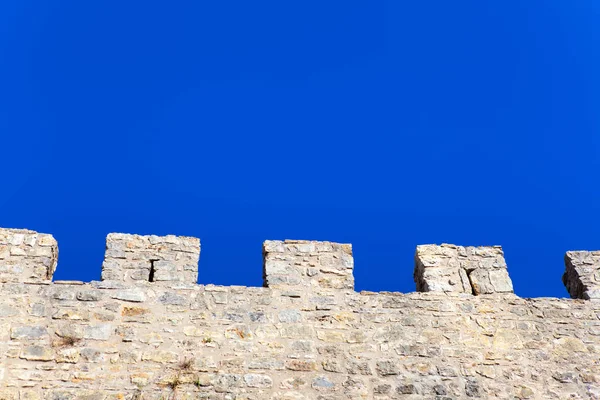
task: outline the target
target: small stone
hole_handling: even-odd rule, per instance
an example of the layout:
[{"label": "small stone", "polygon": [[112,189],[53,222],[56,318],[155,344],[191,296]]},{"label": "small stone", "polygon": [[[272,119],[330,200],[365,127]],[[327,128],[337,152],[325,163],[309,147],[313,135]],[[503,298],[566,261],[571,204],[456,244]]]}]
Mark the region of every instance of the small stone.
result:
[{"label": "small stone", "polygon": [[467,381],[465,387],[465,392],[468,397],[481,397],[481,390],[479,385],[476,380],[471,379],[467,379]]},{"label": "small stone", "polygon": [[531,388],[524,386],[518,389],[517,396],[519,399],[528,399],[533,398],[535,394]]},{"label": "small stone", "polygon": [[0,318],[10,317],[14,316],[18,314],[18,310],[13,307],[1,304],[0,307]]},{"label": "small stone", "polygon": [[315,361],[305,360],[293,360],[286,362],[286,368],[290,370],[297,371],[316,371],[317,369],[317,365]]},{"label": "small stone", "polygon": [[174,352],[164,351],[149,351],[142,354],[142,361],[150,361],[160,363],[176,363],[179,359],[179,354]]},{"label": "small stone", "polygon": [[189,302],[187,298],[183,297],[171,292],[166,292],[158,298],[158,301],[166,305],[187,305]]},{"label": "small stone", "polygon": [[391,385],[387,384],[382,384],[374,387],[374,393],[377,394],[388,394],[391,390]]},{"label": "small stone", "polygon": [[24,326],[11,329],[11,339],[17,339],[15,340],[25,339],[29,340],[38,339],[42,339],[48,337],[48,332],[46,328],[42,326]]},{"label": "small stone", "polygon": [[257,388],[269,388],[273,386],[273,381],[270,377],[266,375],[254,374],[244,374],[244,380],[248,387]]},{"label": "small stone", "polygon": [[552,375],[553,378],[559,382],[564,383],[575,383],[577,380],[577,375],[571,372],[557,372]]},{"label": "small stone", "polygon": [[302,321],[302,317],[300,312],[296,310],[286,310],[279,312],[279,321],[283,323],[295,323],[300,322]]},{"label": "small stone", "polygon": [[219,292],[215,292],[211,294],[214,300],[215,304],[227,304],[227,293]]},{"label": "small stone", "polygon": [[400,394],[412,394],[416,393],[416,389],[414,385],[412,384],[402,384],[397,387],[397,392]]},{"label": "small stone", "polygon": [[22,390],[24,391],[20,391],[20,400],[42,400],[42,397],[37,390]]},{"label": "small stone", "polygon": [[19,356],[22,359],[33,361],[51,361],[54,359],[54,355],[52,349],[42,346],[28,346],[23,348]]},{"label": "small stone", "polygon": [[376,369],[379,375],[382,376],[395,375],[399,374],[399,367],[396,362],[389,360],[381,360],[383,361],[378,361],[376,364]]},{"label": "small stone", "polygon": [[148,384],[150,377],[151,376],[147,373],[140,372],[138,373],[133,373],[130,378],[131,382],[139,387],[140,386],[145,386]]},{"label": "small stone", "polygon": [[52,318],[55,319],[78,320],[83,320],[85,321],[89,320],[89,311],[82,309],[59,309],[53,314]]},{"label": "small stone", "polygon": [[266,315],[262,312],[251,312],[247,314],[252,322],[260,323],[264,323],[268,322]]},{"label": "small stone", "polygon": [[447,393],[447,391],[444,385],[438,384],[433,387],[434,393],[437,395],[446,395]]},{"label": "small stone", "polygon": [[343,370],[340,364],[337,360],[326,360],[322,362],[323,371],[324,370],[330,372],[338,373],[342,373],[344,371]]},{"label": "small stone", "polygon": [[115,299],[132,302],[143,302],[147,299],[143,291],[139,289],[131,289],[129,290],[120,290],[114,293],[111,297]]},{"label": "small stone", "polygon": [[102,298],[101,294],[95,291],[83,291],[77,292],[76,296],[77,300],[82,301],[98,301]]},{"label": "small stone", "polygon": [[67,349],[62,349],[57,352],[56,357],[56,362],[59,363],[77,363],[80,357],[80,350],[75,348],[71,348]]},{"label": "small stone", "polygon": [[313,380],[312,387],[317,390],[331,390],[335,388],[335,384],[325,377],[318,377]]},{"label": "small stone", "polygon": [[248,369],[273,370],[279,370],[284,368],[283,361],[278,360],[274,358],[261,358],[253,360],[248,362]]},{"label": "small stone", "polygon": [[125,317],[132,317],[144,315],[150,313],[150,309],[139,307],[124,307],[122,311],[121,310],[121,315]]},{"label": "small stone", "polygon": [[96,349],[90,348],[85,348],[81,350],[80,354],[83,359],[88,362],[91,362],[96,363],[104,361],[104,357],[103,353]]},{"label": "small stone", "polygon": [[109,324],[103,324],[99,325],[93,326],[88,326],[84,328],[83,336],[85,339],[98,340],[103,341],[108,340],[113,333],[115,329]]}]

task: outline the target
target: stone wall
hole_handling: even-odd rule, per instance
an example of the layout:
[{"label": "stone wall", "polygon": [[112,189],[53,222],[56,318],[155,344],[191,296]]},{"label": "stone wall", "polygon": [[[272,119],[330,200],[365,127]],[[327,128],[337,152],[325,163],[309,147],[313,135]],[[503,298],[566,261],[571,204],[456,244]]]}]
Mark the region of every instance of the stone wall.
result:
[{"label": "stone wall", "polygon": [[[0,260],[0,399],[102,400],[115,399],[287,399],[487,399],[600,399],[600,301],[544,298],[524,299],[514,296],[500,248],[466,248],[448,245],[418,247],[414,274],[420,293],[357,292],[353,291],[351,246],[326,242],[268,241],[263,247],[265,287],[196,285],[190,273],[199,254],[199,242],[192,238],[121,235],[109,235],[104,269],[121,272],[103,274],[103,282],[50,281],[51,273],[40,273],[42,264],[52,272],[55,252],[37,251],[52,242],[50,236],[27,231],[0,230]],[[151,279],[152,261],[164,261],[168,264],[168,280]],[[487,289],[473,290],[478,278]],[[569,281],[593,272],[590,268],[573,277]]]}]

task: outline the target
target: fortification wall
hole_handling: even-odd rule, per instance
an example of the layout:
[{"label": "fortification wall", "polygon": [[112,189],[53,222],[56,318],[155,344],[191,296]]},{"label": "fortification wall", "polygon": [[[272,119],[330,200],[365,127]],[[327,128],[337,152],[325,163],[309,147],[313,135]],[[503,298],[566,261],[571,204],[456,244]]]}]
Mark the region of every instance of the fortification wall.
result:
[{"label": "fortification wall", "polygon": [[471,398],[528,399],[600,399],[600,301],[593,300],[599,265],[595,253],[568,253],[564,281],[573,296],[588,299],[520,298],[514,294],[500,247],[419,246],[414,259],[418,293],[354,292],[352,246],[326,242],[268,241],[263,245],[265,287],[196,285],[200,242],[193,238],[109,234],[101,282],[51,282],[58,253],[54,239],[31,231],[0,230],[0,399],[104,400],[113,399],[456,399]]}]

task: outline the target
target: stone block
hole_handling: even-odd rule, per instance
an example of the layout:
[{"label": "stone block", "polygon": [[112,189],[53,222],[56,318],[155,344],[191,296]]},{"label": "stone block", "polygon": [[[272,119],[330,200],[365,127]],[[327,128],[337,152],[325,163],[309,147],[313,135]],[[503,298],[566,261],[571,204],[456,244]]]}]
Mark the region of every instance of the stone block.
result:
[{"label": "stone block", "polygon": [[49,338],[47,328],[43,326],[21,326],[19,327],[15,327],[11,329],[11,339],[16,340],[35,340],[44,339]]},{"label": "stone block", "polygon": [[20,354],[20,358],[33,361],[52,361],[54,358],[54,353],[51,348],[43,346],[28,346],[24,347]]}]

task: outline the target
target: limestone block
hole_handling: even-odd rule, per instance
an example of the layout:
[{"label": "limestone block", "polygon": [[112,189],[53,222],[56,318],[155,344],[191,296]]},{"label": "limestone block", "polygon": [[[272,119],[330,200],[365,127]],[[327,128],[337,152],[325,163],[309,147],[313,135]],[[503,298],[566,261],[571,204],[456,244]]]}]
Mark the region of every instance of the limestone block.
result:
[{"label": "limestone block", "polygon": [[11,339],[16,340],[28,340],[43,339],[48,338],[48,332],[45,326],[19,326],[11,329]]},{"label": "limestone block", "polygon": [[269,388],[273,386],[273,382],[272,378],[266,375],[254,374],[244,374],[244,380],[248,387],[255,388]]},{"label": "limestone block", "polygon": [[513,290],[512,283],[506,269],[498,269],[496,270],[490,269],[479,268],[472,271],[468,276],[472,290],[474,295],[484,294],[488,294],[506,292],[512,292]]},{"label": "limestone block", "polygon": [[418,245],[415,256],[415,264],[414,277],[418,292],[450,292],[465,293],[474,295],[500,293],[513,293],[512,281],[509,276],[501,247],[497,246],[487,247],[466,247],[447,244],[440,245]]},{"label": "limestone block", "polygon": [[46,347],[42,346],[28,346],[24,347],[20,354],[20,358],[33,361],[50,361],[54,359],[54,354],[51,348]]}]

